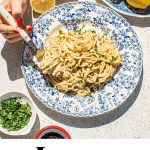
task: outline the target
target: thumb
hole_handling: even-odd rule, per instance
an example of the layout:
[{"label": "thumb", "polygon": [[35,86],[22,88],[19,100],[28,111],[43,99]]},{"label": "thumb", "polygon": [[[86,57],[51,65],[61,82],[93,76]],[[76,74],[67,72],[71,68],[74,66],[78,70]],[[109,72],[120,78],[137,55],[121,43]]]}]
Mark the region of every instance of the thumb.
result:
[{"label": "thumb", "polygon": [[12,10],[12,14],[15,19],[19,19],[23,17],[23,5],[21,1],[16,0],[12,0],[11,2]]},{"label": "thumb", "polygon": [[23,14],[23,3],[22,5],[21,1],[16,0],[12,0],[11,4],[12,10],[12,14],[16,21],[19,27],[22,27],[23,26],[22,22]]},{"label": "thumb", "polygon": [[11,4],[7,2],[9,1],[7,0],[3,1],[1,3],[4,7],[5,8],[10,12],[11,12]]}]

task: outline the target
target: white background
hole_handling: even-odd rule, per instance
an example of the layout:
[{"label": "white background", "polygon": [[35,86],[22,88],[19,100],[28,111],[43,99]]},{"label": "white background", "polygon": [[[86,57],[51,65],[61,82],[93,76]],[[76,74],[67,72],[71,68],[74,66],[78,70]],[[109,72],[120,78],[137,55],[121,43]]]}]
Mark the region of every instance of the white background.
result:
[{"label": "white background", "polygon": [[3,150],[37,150],[36,147],[45,147],[44,150],[82,150],[80,149],[87,150],[103,150],[101,149],[110,150],[144,150],[149,149],[150,144],[150,140],[1,140],[0,143],[0,149]]}]

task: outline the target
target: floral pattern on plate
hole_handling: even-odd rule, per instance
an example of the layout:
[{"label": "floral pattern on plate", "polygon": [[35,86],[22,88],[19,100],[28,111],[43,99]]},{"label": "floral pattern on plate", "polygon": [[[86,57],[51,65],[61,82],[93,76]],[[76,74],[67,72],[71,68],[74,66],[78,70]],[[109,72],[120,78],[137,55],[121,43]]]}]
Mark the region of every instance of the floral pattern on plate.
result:
[{"label": "floral pattern on plate", "polygon": [[61,26],[65,27],[66,30],[70,30],[80,24],[84,24],[86,28],[86,26],[108,34],[112,40],[117,44],[118,50],[122,53],[123,57],[122,65],[120,69],[117,74],[113,77],[112,81],[107,84],[103,87],[97,89],[95,93],[93,93],[91,97],[81,97],[62,93],[52,87],[50,83],[47,82],[41,72],[38,68],[32,61],[33,55],[35,53],[26,46],[25,45],[22,51],[22,64],[21,69],[27,84],[36,97],[41,101],[47,106],[52,109],[58,112],[68,115],[80,117],[90,117],[99,115],[105,113],[114,109],[123,103],[129,96],[134,90],[139,80],[141,74],[142,68],[142,56],[141,47],[138,39],[136,34],[127,22],[119,15],[111,9],[101,5],[88,2],[71,2],[60,5],[54,8],[40,16],[33,24],[33,32],[31,36],[34,43],[38,49],[43,49],[43,43],[47,37],[52,33],[50,32]]}]

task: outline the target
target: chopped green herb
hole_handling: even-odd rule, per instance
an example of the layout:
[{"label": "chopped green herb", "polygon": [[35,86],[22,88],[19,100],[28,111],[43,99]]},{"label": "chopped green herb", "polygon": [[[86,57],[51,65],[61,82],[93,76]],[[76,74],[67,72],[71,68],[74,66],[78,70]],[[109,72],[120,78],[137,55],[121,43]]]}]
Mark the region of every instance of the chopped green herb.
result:
[{"label": "chopped green herb", "polygon": [[75,72],[79,70],[80,68],[78,65],[77,67],[73,69],[74,71]]},{"label": "chopped green herb", "polygon": [[62,34],[63,32],[63,31],[59,29],[59,34]]},{"label": "chopped green herb", "polygon": [[77,26],[73,29],[74,33],[79,33],[80,34],[84,33],[84,29],[85,25],[81,25],[83,26]]},{"label": "chopped green herb", "polygon": [[101,41],[103,39],[99,37],[98,40]]},{"label": "chopped green herb", "polygon": [[80,29],[79,28],[79,26],[77,26],[73,29],[76,30]]},{"label": "chopped green herb", "polygon": [[86,87],[90,87],[92,84],[87,82],[85,84]]},{"label": "chopped green herb", "polygon": [[5,128],[9,130],[7,131],[16,131],[21,129],[25,127],[28,123],[32,114],[31,109],[31,107],[27,104],[21,104],[20,101],[21,98],[12,98],[5,100],[1,102],[0,107],[0,123],[4,129]]},{"label": "chopped green herb", "polygon": [[76,67],[77,72],[80,68],[81,67]]},{"label": "chopped green herb", "polygon": [[94,30],[90,31],[93,33],[96,33],[96,31]]},{"label": "chopped green herb", "polygon": [[75,26],[74,30],[73,28],[74,32],[80,32],[81,31],[81,27],[80,29],[78,25],[76,28]]},{"label": "chopped green herb", "polygon": [[80,79],[79,84],[82,84],[82,80],[81,81]]},{"label": "chopped green herb", "polygon": [[83,23],[82,28],[85,28],[85,25]]},{"label": "chopped green herb", "polygon": [[103,34],[106,36],[109,34],[105,33]]},{"label": "chopped green herb", "polygon": [[87,96],[92,97],[92,94],[90,93],[88,93],[84,96]]},{"label": "chopped green herb", "polygon": [[99,78],[97,76],[96,83],[99,83]]},{"label": "chopped green herb", "polygon": [[97,50],[97,44],[95,44],[94,49],[96,52]]},{"label": "chopped green herb", "polygon": [[100,44],[102,44],[104,40],[104,36],[103,35],[100,39],[100,36],[98,40],[100,41]]},{"label": "chopped green herb", "polygon": [[113,63],[116,59],[116,57],[112,56],[112,58],[111,62]]}]

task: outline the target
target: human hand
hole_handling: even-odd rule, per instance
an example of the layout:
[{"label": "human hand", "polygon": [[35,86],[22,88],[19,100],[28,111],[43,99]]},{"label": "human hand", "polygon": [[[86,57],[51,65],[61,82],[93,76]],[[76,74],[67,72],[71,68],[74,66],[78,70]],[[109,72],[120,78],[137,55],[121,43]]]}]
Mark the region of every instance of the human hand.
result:
[{"label": "human hand", "polygon": [[[18,26],[19,27],[23,28],[23,24],[22,20],[25,11],[27,7],[27,0],[4,0],[2,3],[2,4],[9,12],[14,18],[15,19]],[[0,34],[1,32],[4,37],[5,37],[8,42],[12,43],[22,40],[21,35],[20,37],[19,32],[16,28],[9,25],[8,24],[0,15]],[[28,32],[31,32],[32,28],[31,26],[27,26],[25,27]]]}]

